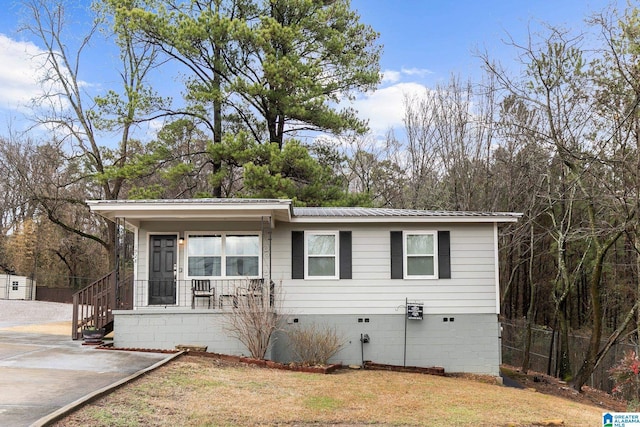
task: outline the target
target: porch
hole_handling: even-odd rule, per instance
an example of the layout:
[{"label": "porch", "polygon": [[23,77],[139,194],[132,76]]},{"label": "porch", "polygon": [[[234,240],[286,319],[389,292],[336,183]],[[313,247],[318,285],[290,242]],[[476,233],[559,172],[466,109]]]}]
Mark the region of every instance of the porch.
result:
[{"label": "porch", "polygon": [[273,305],[274,297],[274,282],[266,283],[263,278],[212,279],[168,280],[134,280],[131,285],[134,297],[133,306],[137,310],[160,308],[223,310],[229,310],[237,306],[242,299],[252,298],[254,303],[258,301],[264,304]]},{"label": "porch", "polygon": [[[274,299],[274,285],[271,281],[271,234],[275,215],[290,217],[290,204],[272,200],[256,201],[212,199],[208,200],[180,200],[152,202],[138,201],[118,201],[114,204],[126,206],[124,211],[113,211],[114,201],[99,201],[89,202],[93,210],[116,223],[115,263],[113,272],[74,295],[74,305],[72,337],[79,340],[83,327],[94,326],[109,332],[117,327],[113,311],[139,313],[162,312],[175,314],[185,311],[202,312],[209,316],[230,311],[245,301],[272,306]],[[153,213],[149,215],[148,208],[152,206]],[[126,333],[120,328],[118,334]]]},{"label": "porch", "polygon": [[274,302],[275,283],[261,278],[207,279],[175,280],[133,280],[130,276],[122,280],[118,280],[118,273],[114,271],[81,290],[73,294],[72,339],[76,340],[81,338],[83,328],[89,327],[104,328],[107,334],[115,329],[115,314],[128,312],[153,314],[165,313],[184,314],[200,312],[205,314],[226,313],[247,302],[272,307]]}]

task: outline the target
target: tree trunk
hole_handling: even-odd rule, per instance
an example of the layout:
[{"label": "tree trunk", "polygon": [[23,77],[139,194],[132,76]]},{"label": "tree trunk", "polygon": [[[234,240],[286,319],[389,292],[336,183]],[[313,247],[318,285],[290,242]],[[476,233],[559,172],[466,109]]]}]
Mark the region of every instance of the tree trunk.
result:
[{"label": "tree trunk", "polygon": [[530,291],[529,306],[527,312],[526,332],[525,341],[525,345],[522,364],[522,370],[525,374],[528,372],[530,361],[530,356],[532,336],[532,327],[535,310],[536,283],[534,283],[533,272],[534,248],[534,228],[532,223],[530,226],[530,241],[528,277],[530,285]]},{"label": "tree trunk", "polygon": [[567,305],[565,300],[558,309],[559,331],[559,340],[560,342],[558,356],[558,360],[557,377],[565,381],[571,379],[572,375],[570,356],[569,329],[569,325],[565,310]]},{"label": "tree trunk", "polygon": [[525,345],[522,364],[522,372],[526,374],[528,372],[530,361],[530,357],[532,338],[532,328],[534,315],[535,311],[534,309],[535,301],[536,285],[532,283],[531,285],[530,298],[530,304],[527,313],[526,330],[525,341]]},{"label": "tree trunk", "polygon": [[603,265],[606,253],[622,234],[621,230],[597,250],[594,268],[589,281],[589,291],[592,307],[592,330],[587,353],[581,366],[577,374],[571,384],[577,391],[582,392],[582,387],[586,384],[594,370],[600,347],[600,343],[602,335],[602,322],[603,318],[602,314],[601,293],[600,287],[602,278]]},{"label": "tree trunk", "polygon": [[[214,99],[213,106],[214,133],[213,138],[213,144],[222,144],[222,101],[220,67],[222,63],[220,46],[216,45],[214,49],[214,57],[215,67],[213,81],[214,90],[216,94]],[[215,198],[222,198],[222,183],[218,182],[213,189],[212,194]],[[220,171],[222,164],[220,160],[215,160],[213,163],[213,175]]]}]

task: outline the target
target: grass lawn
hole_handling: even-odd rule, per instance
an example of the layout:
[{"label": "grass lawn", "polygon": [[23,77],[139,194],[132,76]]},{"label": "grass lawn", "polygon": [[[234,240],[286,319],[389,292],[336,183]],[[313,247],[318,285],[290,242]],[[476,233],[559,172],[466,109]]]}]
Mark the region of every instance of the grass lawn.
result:
[{"label": "grass lawn", "polygon": [[60,421],[56,426],[219,426],[326,425],[355,426],[372,424],[390,426],[529,426],[553,419],[562,419],[567,426],[600,426],[603,409],[525,389],[521,390],[466,378],[433,376],[421,374],[363,370],[340,370],[333,374],[323,375],[262,368],[196,356],[184,356],[82,408]]}]

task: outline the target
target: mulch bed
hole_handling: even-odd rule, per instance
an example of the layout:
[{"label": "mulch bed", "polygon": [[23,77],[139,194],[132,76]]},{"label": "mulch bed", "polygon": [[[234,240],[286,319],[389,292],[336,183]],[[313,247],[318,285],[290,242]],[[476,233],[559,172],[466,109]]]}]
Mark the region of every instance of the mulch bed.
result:
[{"label": "mulch bed", "polygon": [[268,360],[249,358],[251,357],[237,356],[208,352],[192,351],[188,351],[186,354],[190,356],[194,356],[214,358],[239,363],[243,363],[260,367],[265,367],[269,368],[301,372],[305,372],[325,374],[330,374],[343,367],[343,364],[334,364],[319,366],[306,366],[294,363],[281,363]]},{"label": "mulch bed", "polygon": [[425,374],[441,376],[445,376],[445,372],[444,368],[440,367],[426,367],[404,366],[389,365],[376,363],[369,361],[364,361],[364,369],[377,370],[381,370],[401,372],[421,373]]}]

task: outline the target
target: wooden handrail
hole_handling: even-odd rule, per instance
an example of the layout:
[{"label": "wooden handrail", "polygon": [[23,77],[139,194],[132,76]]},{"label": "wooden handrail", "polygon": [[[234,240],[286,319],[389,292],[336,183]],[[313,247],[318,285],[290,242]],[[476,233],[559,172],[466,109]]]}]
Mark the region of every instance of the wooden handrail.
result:
[{"label": "wooden handrail", "polygon": [[76,340],[82,337],[82,329],[85,327],[94,327],[98,329],[103,328],[113,321],[113,316],[112,311],[115,305],[116,297],[116,275],[114,270],[112,272],[97,280],[73,295],[72,332],[72,339]]}]

